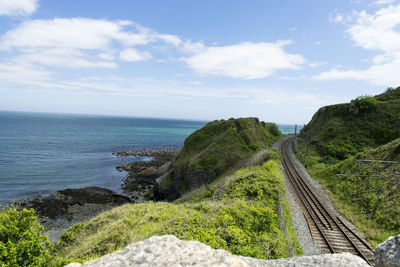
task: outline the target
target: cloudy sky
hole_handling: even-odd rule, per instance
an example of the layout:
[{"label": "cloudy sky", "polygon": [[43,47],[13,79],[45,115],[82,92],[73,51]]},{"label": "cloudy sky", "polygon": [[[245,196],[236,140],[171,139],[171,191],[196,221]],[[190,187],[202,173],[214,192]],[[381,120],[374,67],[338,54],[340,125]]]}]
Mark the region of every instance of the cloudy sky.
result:
[{"label": "cloudy sky", "polygon": [[251,0],[205,0],[199,1],[177,0],[142,1],[126,0],[67,0],[61,1],[39,0],[0,0],[0,110],[98,114],[210,120],[223,118],[252,116],[279,123],[307,123],[318,108],[325,105],[346,102],[358,96],[379,94],[389,87],[400,86],[400,0],[344,0],[338,1],[302,0]]}]

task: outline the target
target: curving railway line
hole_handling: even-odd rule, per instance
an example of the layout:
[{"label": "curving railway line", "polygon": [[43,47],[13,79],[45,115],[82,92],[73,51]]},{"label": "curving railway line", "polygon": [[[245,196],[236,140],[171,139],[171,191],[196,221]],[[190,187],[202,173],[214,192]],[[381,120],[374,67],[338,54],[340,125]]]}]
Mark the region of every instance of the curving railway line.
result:
[{"label": "curving railway line", "polygon": [[323,253],[339,253],[348,252],[359,256],[372,266],[373,264],[373,248],[361,237],[350,228],[346,224],[341,218],[327,208],[313,191],[312,187],[307,182],[301,175],[296,168],[290,156],[290,146],[292,145],[294,137],[286,139],[281,145],[282,163],[288,178],[289,179],[303,206],[306,219],[314,242],[318,244]]}]

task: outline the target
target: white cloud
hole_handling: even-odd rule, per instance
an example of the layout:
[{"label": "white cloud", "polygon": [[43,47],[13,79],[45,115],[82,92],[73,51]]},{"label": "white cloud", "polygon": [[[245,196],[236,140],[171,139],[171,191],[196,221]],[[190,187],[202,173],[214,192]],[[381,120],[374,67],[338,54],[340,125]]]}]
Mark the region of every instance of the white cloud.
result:
[{"label": "white cloud", "polygon": [[330,22],[339,23],[344,21],[344,16],[338,13],[337,14],[333,16],[334,15],[330,15],[329,18],[329,20]]},{"label": "white cloud", "polygon": [[116,68],[117,66],[115,55],[119,53],[119,59],[126,61],[148,60],[151,56],[149,52],[139,52],[131,46],[143,46],[152,43],[160,43],[166,45],[179,46],[182,42],[178,36],[167,34],[160,34],[147,28],[141,26],[130,21],[113,21],[98,19],[76,18],[57,18],[52,20],[32,20],[24,22],[13,29],[8,31],[0,37],[0,50],[8,52],[13,55],[9,61],[25,61],[29,63],[60,67],[73,68]]},{"label": "white cloud", "polygon": [[392,4],[397,1],[395,0],[379,0],[374,2],[376,3],[374,4],[379,5],[385,5]]},{"label": "white cloud", "polygon": [[354,17],[358,15],[356,14],[358,13],[354,12],[351,14],[342,14],[337,12],[337,10],[335,10],[335,14],[333,15],[329,15],[329,22],[334,23],[339,23],[347,25],[348,24],[353,22],[354,21]]},{"label": "white cloud", "polygon": [[306,61],[301,55],[288,53],[282,48],[286,45],[291,44],[291,41],[279,41],[275,43],[253,43],[249,42],[226,46],[217,46],[204,48],[201,52],[184,59],[189,66],[191,68],[200,74],[204,74],[222,76],[227,76],[235,78],[252,79],[264,78],[270,76],[276,71],[282,69],[299,69]]},{"label": "white cloud", "polygon": [[52,72],[44,70],[35,66],[28,64],[14,64],[0,63],[0,80],[3,86],[5,82],[13,84],[17,84],[32,85],[32,81],[50,81],[52,74]]},{"label": "white cloud", "polygon": [[180,48],[183,52],[190,53],[200,53],[205,51],[206,50],[206,46],[202,43],[204,42],[192,42],[189,40],[190,41],[185,41]]},{"label": "white cloud", "polygon": [[115,57],[114,53],[110,52],[105,52],[107,53],[100,53],[96,56],[99,58],[103,60],[106,60],[111,61],[115,59]]},{"label": "white cloud", "polygon": [[119,56],[122,61],[127,61],[131,62],[140,61],[144,61],[152,58],[151,54],[147,52],[141,52],[136,49],[130,48],[124,50],[119,53]]},{"label": "white cloud", "polygon": [[80,49],[99,49],[104,50],[111,47],[113,39],[127,45],[143,45],[147,44],[151,41],[151,37],[147,34],[139,31],[135,32],[124,31],[124,29],[127,25],[127,21],[114,21],[77,18],[66,19],[62,18],[58,18],[51,20],[34,20],[25,22],[16,28],[5,33],[0,40],[0,49],[25,48],[54,48],[58,47]]},{"label": "white cloud", "polygon": [[308,64],[310,66],[308,67],[314,68],[319,67],[326,64],[326,62],[325,62],[315,61],[317,62],[312,62]]},{"label": "white cloud", "polygon": [[399,73],[400,65],[400,33],[399,29],[400,21],[400,5],[379,9],[376,13],[371,15],[364,11],[358,13],[356,22],[348,27],[347,32],[351,38],[355,43],[355,45],[367,50],[380,51],[380,53],[372,59],[373,65],[367,69],[361,70],[354,69],[352,70],[343,70],[333,69],[315,76],[313,78],[319,80],[326,80],[347,79],[362,80],[377,85],[390,86],[397,86],[400,82],[400,77]]},{"label": "white cloud", "polygon": [[195,80],[196,81],[188,81],[188,84],[195,85],[202,85],[203,83],[203,82]]},{"label": "white cloud", "polygon": [[32,64],[37,64],[45,66],[50,66],[66,68],[76,68],[74,69],[83,68],[115,68],[117,67],[116,63],[108,61],[100,60],[89,56],[78,50],[62,48],[56,48],[54,49],[32,49],[13,58],[11,61],[17,64],[21,64],[25,62]]},{"label": "white cloud", "polygon": [[25,16],[30,15],[35,12],[38,6],[38,0],[0,0],[0,17],[1,15],[12,16]]}]

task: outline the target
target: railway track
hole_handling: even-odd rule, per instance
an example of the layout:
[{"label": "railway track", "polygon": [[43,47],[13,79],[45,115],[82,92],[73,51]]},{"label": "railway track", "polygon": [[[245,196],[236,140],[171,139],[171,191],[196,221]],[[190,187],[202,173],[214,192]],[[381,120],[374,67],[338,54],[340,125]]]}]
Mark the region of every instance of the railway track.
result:
[{"label": "railway track", "polygon": [[312,187],[308,183],[299,173],[290,156],[290,150],[289,148],[292,143],[294,138],[289,138],[281,144],[282,159],[282,163],[287,175],[303,206],[305,212],[304,215],[308,223],[311,234],[314,242],[318,244],[323,253],[339,253],[348,252],[359,256],[365,260],[369,265],[374,265],[373,258],[373,248],[361,237],[350,228],[346,224],[343,219],[336,215],[327,208],[313,191]]}]

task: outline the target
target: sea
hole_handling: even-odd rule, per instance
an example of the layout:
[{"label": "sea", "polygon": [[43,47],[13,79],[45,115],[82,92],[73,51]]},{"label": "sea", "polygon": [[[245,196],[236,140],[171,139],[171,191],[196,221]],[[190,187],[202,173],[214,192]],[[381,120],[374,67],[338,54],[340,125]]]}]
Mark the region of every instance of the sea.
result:
[{"label": "sea", "polygon": [[[203,121],[128,117],[114,116],[16,112],[0,111],[0,206],[5,206],[13,202],[39,194],[46,196],[55,191],[70,188],[78,188],[90,186],[100,186],[121,193],[121,184],[128,173],[116,171],[116,166],[136,161],[150,160],[150,158],[122,157],[114,156],[113,151],[170,148],[181,147],[186,137],[207,123]],[[283,134],[294,132],[294,125],[277,125]]]}]

